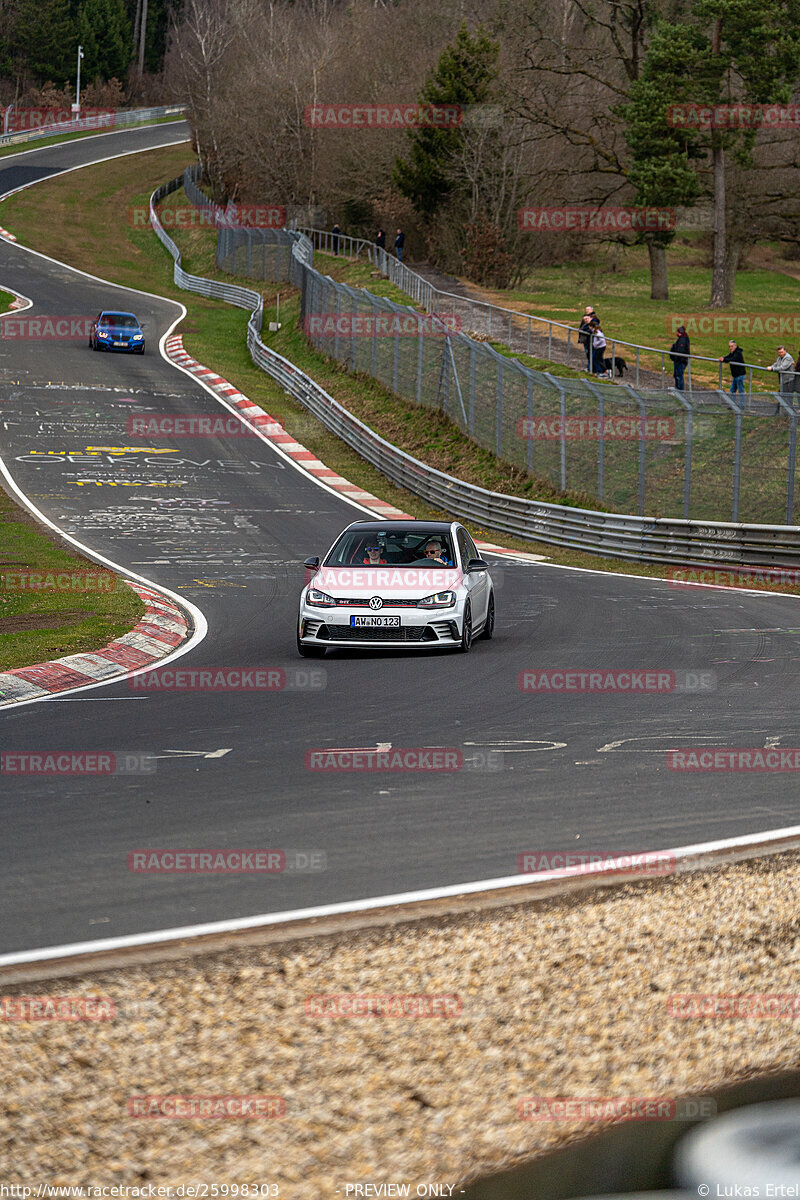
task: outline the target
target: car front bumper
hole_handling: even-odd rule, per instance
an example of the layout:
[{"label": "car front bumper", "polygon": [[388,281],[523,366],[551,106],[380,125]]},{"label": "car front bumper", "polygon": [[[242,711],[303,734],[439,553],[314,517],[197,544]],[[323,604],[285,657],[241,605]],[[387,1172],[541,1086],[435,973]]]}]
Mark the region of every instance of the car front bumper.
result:
[{"label": "car front bumper", "polygon": [[303,603],[300,608],[298,631],[302,644],[312,646],[348,646],[360,648],[418,648],[455,647],[461,642],[463,611],[460,605],[445,609],[393,608],[387,604],[379,615],[400,617],[400,627],[358,627],[351,624],[351,616],[368,616],[370,611],[361,606],[328,608],[313,607]]}]

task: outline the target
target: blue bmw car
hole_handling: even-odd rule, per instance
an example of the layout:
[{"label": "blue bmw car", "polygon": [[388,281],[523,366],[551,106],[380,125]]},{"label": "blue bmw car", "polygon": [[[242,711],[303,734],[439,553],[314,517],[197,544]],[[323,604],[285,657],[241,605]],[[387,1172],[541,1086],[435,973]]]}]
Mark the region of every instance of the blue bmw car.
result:
[{"label": "blue bmw car", "polygon": [[92,323],[89,336],[89,346],[94,350],[123,350],[141,354],[145,353],[145,337],[137,317],[131,313],[108,311],[102,311]]}]

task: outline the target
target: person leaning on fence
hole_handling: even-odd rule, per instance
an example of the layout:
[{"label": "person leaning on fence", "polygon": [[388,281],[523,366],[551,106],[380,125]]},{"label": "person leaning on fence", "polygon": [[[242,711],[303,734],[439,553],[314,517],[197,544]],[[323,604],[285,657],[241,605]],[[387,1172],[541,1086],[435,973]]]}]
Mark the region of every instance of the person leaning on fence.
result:
[{"label": "person leaning on fence", "polygon": [[332,228],[332,246],[334,255],[338,255],[339,249],[339,236],[341,232],[340,227],[336,223]]},{"label": "person leaning on fence", "polygon": [[604,362],[606,345],[606,339],[601,329],[599,320],[595,316],[590,323],[590,328],[592,331],[592,365],[594,374],[601,378],[611,378],[611,371],[606,371]]},{"label": "person leaning on fence", "polygon": [[676,390],[684,390],[684,373],[689,360],[690,344],[684,325],[679,325],[676,330],[678,336],[670,348],[670,357],[673,364],[673,373]]},{"label": "person leaning on fence", "polygon": [[402,230],[398,228],[396,237],[394,243],[397,259],[402,262],[403,256],[403,251],[405,236]]},{"label": "person leaning on fence", "polygon": [[592,366],[592,336],[591,325],[592,319],[600,321],[591,305],[585,307],[585,311],[581,319],[578,331],[578,338],[579,342],[584,348],[586,356],[586,370],[591,372]]},{"label": "person leaning on fence", "polygon": [[744,379],[746,372],[743,351],[733,339],[729,343],[730,353],[718,361],[729,363],[731,375],[730,395],[738,393],[744,395]]},{"label": "person leaning on fence", "polygon": [[771,371],[778,371],[780,375],[780,379],[779,390],[781,394],[789,393],[793,390],[794,376],[794,361],[791,356],[786,350],[784,346],[777,347],[777,360],[770,366],[767,369]]}]

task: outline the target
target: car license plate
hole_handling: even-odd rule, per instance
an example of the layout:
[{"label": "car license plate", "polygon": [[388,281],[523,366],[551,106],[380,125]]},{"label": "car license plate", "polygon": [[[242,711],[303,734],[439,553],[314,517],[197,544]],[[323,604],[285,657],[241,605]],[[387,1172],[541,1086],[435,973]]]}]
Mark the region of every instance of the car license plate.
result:
[{"label": "car license plate", "polygon": [[351,615],[350,620],[351,627],[391,627],[395,628],[400,627],[400,616],[387,616],[367,615],[361,616]]},{"label": "car license plate", "polygon": [[123,341],[114,341],[113,344],[116,347],[124,347],[128,344],[127,343]]}]

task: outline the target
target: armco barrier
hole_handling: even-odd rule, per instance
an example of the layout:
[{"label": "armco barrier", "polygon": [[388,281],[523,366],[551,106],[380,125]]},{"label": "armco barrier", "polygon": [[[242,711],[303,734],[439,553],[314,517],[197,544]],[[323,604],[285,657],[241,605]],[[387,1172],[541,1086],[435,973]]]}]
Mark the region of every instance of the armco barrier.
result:
[{"label": "armco barrier", "polygon": [[0,135],[0,146],[23,143],[43,138],[93,130],[99,132],[111,132],[116,129],[179,114],[185,111],[185,105],[170,105],[134,110],[126,110],[115,112],[113,126],[109,127],[99,124],[96,118],[85,120],[79,119],[56,123],[40,129]]},{"label": "armco barrier", "polygon": [[[678,519],[638,517],[536,502],[519,497],[495,493],[438,471],[387,442],[342,406],[308,376],[262,342],[263,301],[260,294],[247,288],[191,275],[182,270],[180,251],[158,221],[155,206],[162,198],[185,185],[181,175],[158,188],[150,198],[150,217],[154,230],[175,261],[174,280],[179,287],[251,310],[247,339],[252,360],[327,427],[397,485],[422,498],[435,509],[446,511],[481,528],[505,532],[527,540],[575,548],[593,553],[639,561],[734,567],[800,566],[800,526],[704,522]],[[289,234],[295,240],[295,258],[299,272],[310,269],[311,248],[303,234]]]}]

